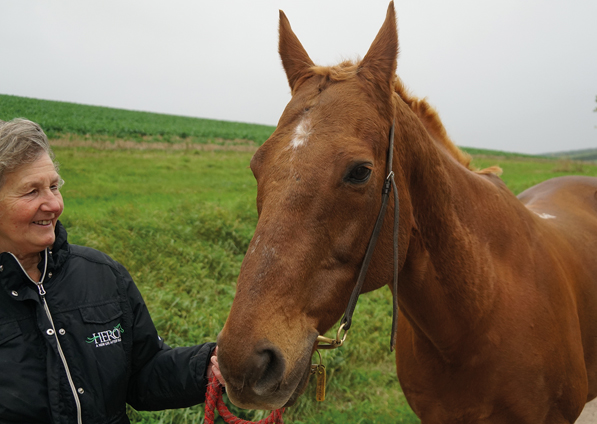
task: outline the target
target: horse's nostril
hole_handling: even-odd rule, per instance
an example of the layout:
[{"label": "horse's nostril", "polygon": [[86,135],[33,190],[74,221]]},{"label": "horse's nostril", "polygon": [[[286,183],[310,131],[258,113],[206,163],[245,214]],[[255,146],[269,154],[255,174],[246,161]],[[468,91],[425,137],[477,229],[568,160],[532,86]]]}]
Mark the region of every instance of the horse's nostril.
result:
[{"label": "horse's nostril", "polygon": [[252,373],[254,377],[253,382],[253,388],[256,394],[261,395],[265,395],[273,393],[280,385],[285,369],[285,361],[279,349],[268,342],[267,345],[257,349],[254,358],[254,369]]}]

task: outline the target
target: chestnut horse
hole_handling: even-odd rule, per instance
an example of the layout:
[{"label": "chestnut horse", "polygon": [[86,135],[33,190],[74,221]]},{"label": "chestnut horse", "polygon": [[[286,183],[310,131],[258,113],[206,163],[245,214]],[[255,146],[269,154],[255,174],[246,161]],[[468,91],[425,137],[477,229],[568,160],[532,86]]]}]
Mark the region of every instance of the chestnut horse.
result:
[{"label": "chestnut horse", "polygon": [[[393,167],[399,202],[398,262],[399,278],[397,293],[399,315],[395,346],[398,377],[407,401],[423,423],[573,423],[587,401],[597,396],[597,178],[570,177],[551,179],[515,197],[494,173],[470,170],[467,158],[450,141],[434,110],[425,102],[409,95],[396,75],[398,43],[394,5],[390,4],[385,22],[364,58],[359,63],[345,62],[333,67],[316,67],[293,32],[285,15],[280,11],[279,50],[292,95],[274,133],[255,154],[250,165],[258,184],[257,205],[259,221],[243,262],[230,315],[218,339],[219,361],[231,401],[242,408],[273,409],[293,404],[305,388],[310,372],[311,357],[318,344],[317,338],[335,325],[348,303],[381,206],[389,148],[393,151]],[[386,218],[364,282],[363,293],[393,284],[393,219]],[[391,218],[396,201],[392,196],[387,207]],[[393,148],[387,140],[394,122]]]}]

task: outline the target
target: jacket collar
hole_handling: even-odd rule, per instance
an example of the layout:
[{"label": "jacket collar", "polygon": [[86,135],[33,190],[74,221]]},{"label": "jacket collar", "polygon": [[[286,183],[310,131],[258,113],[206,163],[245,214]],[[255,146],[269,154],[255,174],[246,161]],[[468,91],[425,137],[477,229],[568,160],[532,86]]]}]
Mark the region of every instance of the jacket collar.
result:
[{"label": "jacket collar", "polygon": [[[24,287],[35,288],[33,293],[37,293],[37,288],[23,269],[16,257],[7,251],[0,254],[0,285],[12,295],[12,292],[22,293]],[[48,272],[57,273],[67,259],[69,250],[69,245],[67,241],[67,234],[65,228],[58,220],[55,231],[55,242],[52,248],[41,252],[41,260],[37,266],[43,276]]]},{"label": "jacket collar", "polygon": [[[67,233],[60,221],[57,221],[55,232],[55,241],[53,247],[49,249],[48,262],[48,269],[55,271],[62,267],[68,256],[69,250],[69,244],[67,240]],[[43,259],[38,266],[43,273]]]}]

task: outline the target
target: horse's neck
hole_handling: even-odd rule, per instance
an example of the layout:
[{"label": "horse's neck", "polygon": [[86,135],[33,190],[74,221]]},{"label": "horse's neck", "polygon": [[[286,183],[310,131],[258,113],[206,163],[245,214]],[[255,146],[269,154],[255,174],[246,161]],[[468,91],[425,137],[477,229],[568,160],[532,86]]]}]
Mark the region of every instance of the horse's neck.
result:
[{"label": "horse's neck", "polygon": [[509,200],[495,202],[496,196],[502,189],[476,175],[453,160],[448,152],[431,140],[422,128],[414,134],[401,135],[411,140],[400,142],[410,150],[398,156],[404,157],[402,165],[405,169],[410,205],[414,219],[413,228],[399,287],[399,296],[402,310],[414,327],[440,350],[447,354],[455,349],[471,331],[471,326],[482,325],[483,319],[488,316],[496,296],[492,268],[493,258],[489,243],[493,225],[500,225],[499,218],[493,222],[487,219],[488,210],[497,216],[506,216],[512,208]]}]

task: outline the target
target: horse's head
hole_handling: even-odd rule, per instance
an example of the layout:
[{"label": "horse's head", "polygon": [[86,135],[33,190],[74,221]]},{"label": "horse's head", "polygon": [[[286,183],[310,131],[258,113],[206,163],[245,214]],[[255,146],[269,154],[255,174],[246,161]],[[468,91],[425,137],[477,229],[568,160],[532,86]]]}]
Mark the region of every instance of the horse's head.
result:
[{"label": "horse's head", "polygon": [[[381,203],[381,193],[386,174],[388,138],[395,110],[395,74],[398,44],[394,6],[390,4],[385,22],[363,60],[355,64],[346,62],[331,68],[316,67],[293,32],[285,15],[280,13],[279,51],[293,96],[281,117],[276,130],[252,158],[251,167],[258,184],[257,204],[259,220],[240,272],[236,295],[226,324],[218,339],[220,365],[227,384],[227,393],[234,404],[246,408],[273,409],[294,403],[305,387],[310,371],[311,357],[317,345],[316,337],[328,330],[342,315],[354,286]],[[381,240],[365,284],[366,291],[388,284],[392,279],[392,266],[377,266],[382,263],[391,264],[391,234]],[[389,218],[384,226],[384,232],[391,233],[392,224]]]}]

